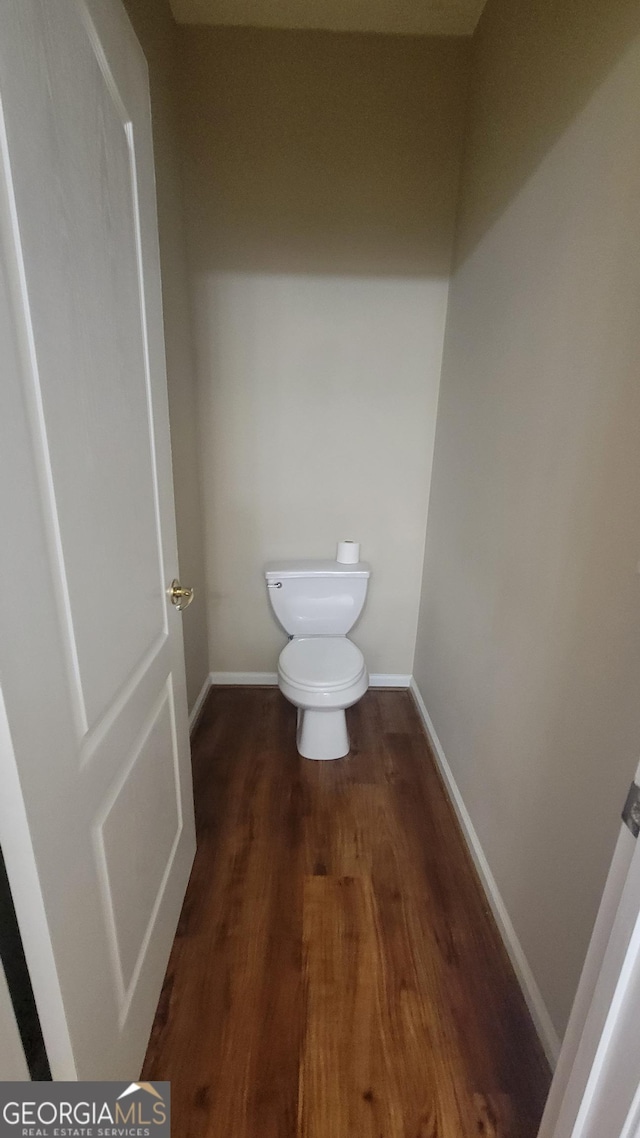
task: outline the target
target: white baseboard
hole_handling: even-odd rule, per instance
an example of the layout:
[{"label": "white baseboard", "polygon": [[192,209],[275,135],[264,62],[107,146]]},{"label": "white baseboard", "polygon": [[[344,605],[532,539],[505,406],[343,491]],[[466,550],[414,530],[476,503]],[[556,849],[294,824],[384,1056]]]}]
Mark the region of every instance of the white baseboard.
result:
[{"label": "white baseboard", "polygon": [[277,673],[265,672],[212,672],[210,675],[210,681],[211,685],[258,686],[273,686],[277,685]]},{"label": "white baseboard", "polygon": [[377,674],[371,674],[369,678],[370,687],[388,687],[404,689],[408,689],[412,678],[410,674],[394,674],[379,673]]},{"label": "white baseboard", "polygon": [[189,726],[190,734],[193,734],[200,716],[204,703],[212,682],[211,675],[207,675],[201,689],[189,714]]},{"label": "white baseboard", "polygon": [[520,985],[536,1029],[550,1065],[554,1068],[557,1062],[561,1043],[519,940],[471,819],[417,685],[413,676],[410,683],[410,690],[430,741],[437,762],[458,818],[493,914]]},{"label": "white baseboard", "polygon": [[[209,679],[210,685],[265,686],[277,686],[277,673],[259,672],[211,672]],[[370,674],[369,682],[371,687],[391,687],[408,689],[411,681],[411,676],[407,674],[380,674]]]}]

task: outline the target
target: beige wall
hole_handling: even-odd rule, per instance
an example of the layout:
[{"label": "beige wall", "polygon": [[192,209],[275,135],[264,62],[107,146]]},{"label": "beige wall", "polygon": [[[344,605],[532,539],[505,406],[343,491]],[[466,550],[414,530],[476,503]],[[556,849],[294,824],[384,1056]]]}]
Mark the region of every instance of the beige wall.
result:
[{"label": "beige wall", "polygon": [[415,670],[416,678],[521,942],[558,1031],[564,1028],[618,828],[620,811],[640,750],[640,530],[638,522],[640,475],[640,98],[640,9],[635,1],[490,0],[475,41],[470,127],[460,220],[458,257],[450,294]]},{"label": "beige wall", "polygon": [[183,617],[188,698],[191,709],[209,671],[205,600],[202,513],[196,432],[195,377],[186,267],[186,254],[176,100],[179,78],[176,62],[176,27],[170,12],[168,0],[125,0],[125,5],[149,65],[156,170],[159,229],[173,465],[180,572],[183,583],[196,586],[196,598]]},{"label": "beige wall", "polygon": [[354,634],[373,672],[409,673],[412,667],[454,214],[467,44],[449,40],[238,29],[181,29],[188,222],[199,378],[211,661],[214,671],[274,671],[284,636],[269,611],[262,573],[264,560],[285,557],[331,557],[339,537],[355,537],[374,570],[368,605]]}]

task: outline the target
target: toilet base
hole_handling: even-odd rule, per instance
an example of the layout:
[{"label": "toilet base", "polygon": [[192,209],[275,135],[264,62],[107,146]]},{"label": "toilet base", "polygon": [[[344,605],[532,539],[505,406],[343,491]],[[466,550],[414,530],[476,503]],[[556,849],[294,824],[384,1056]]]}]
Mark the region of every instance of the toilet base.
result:
[{"label": "toilet base", "polygon": [[297,735],[296,739],[298,752],[303,757],[315,760],[331,760],[341,758],[348,754],[350,746],[344,709],[317,710],[297,708]]}]

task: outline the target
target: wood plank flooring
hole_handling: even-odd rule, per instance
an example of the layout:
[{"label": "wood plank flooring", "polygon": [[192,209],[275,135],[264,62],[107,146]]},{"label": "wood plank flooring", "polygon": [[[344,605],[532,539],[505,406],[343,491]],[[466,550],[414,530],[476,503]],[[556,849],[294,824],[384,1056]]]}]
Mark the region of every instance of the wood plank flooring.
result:
[{"label": "wood plank flooring", "polygon": [[276,689],[216,688],[210,692],[194,743],[194,775],[199,847],[148,1050],[143,1078],[172,1080],[172,1133],[181,1138],[498,1138],[535,1138],[550,1079],[548,1068],[409,695],[401,691],[372,690],[348,713],[353,752],[332,764],[300,759],[295,748],[295,711]]}]

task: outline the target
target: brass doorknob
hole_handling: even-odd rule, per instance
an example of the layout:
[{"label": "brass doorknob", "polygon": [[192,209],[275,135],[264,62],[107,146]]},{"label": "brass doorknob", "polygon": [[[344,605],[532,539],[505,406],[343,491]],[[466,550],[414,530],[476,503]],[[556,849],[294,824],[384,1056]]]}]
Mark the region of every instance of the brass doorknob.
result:
[{"label": "brass doorknob", "polygon": [[185,610],[194,598],[194,588],[184,588],[177,579],[174,579],[168,591],[171,602],[179,611]]}]

